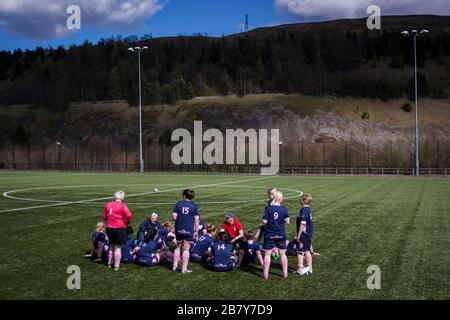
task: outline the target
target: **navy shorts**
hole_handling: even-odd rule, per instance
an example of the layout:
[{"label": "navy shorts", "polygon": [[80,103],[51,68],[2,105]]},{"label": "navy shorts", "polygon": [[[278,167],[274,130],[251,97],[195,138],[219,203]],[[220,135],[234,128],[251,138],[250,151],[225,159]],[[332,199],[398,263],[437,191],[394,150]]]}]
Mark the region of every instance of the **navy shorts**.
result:
[{"label": "navy shorts", "polygon": [[177,243],[179,243],[183,241],[189,241],[187,242],[193,243],[194,242],[194,238],[193,233],[184,233],[176,232],[176,239]]},{"label": "navy shorts", "polygon": [[139,257],[138,262],[138,264],[144,266],[148,266],[148,267],[157,265],[160,262],[155,254],[152,254],[151,257]]},{"label": "navy shorts", "polygon": [[207,262],[207,255],[200,256],[194,253],[191,253],[190,255],[190,259],[192,262],[203,263]]},{"label": "navy shorts", "polygon": [[230,259],[228,263],[226,264],[220,264],[222,263],[216,264],[213,259],[208,262],[213,271],[219,272],[223,272],[230,271],[235,267],[236,263],[237,262],[235,257],[230,257]]},{"label": "navy shorts", "polygon": [[263,250],[271,250],[275,248],[282,250],[286,250],[286,236],[284,235],[269,235],[266,233],[264,237]]},{"label": "navy shorts", "polygon": [[297,248],[297,252],[303,253],[309,251],[311,251],[311,238],[310,236],[303,233],[302,233],[300,237],[300,239],[301,245]]}]

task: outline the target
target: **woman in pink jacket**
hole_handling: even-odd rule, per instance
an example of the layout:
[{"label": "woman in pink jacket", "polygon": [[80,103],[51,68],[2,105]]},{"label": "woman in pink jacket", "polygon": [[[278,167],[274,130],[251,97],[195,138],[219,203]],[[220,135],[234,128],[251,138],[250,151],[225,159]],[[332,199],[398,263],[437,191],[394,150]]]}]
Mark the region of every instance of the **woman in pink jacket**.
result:
[{"label": "woman in pink jacket", "polygon": [[106,225],[106,232],[112,249],[109,252],[108,263],[108,267],[112,268],[113,255],[114,257],[114,270],[118,270],[120,265],[121,257],[121,248],[125,243],[127,239],[127,227],[130,223],[132,219],[132,214],[123,202],[125,195],[124,191],[118,191],[114,193],[115,200],[105,204],[103,215]]}]

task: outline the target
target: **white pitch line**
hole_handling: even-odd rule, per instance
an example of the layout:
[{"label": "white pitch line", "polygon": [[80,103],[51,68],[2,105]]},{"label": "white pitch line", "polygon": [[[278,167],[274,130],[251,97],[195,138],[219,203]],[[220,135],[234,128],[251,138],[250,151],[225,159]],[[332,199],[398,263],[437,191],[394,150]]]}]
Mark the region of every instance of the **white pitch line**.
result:
[{"label": "white pitch line", "polygon": [[[157,192],[153,192],[155,191],[127,195],[127,197],[131,197],[159,193],[163,193],[175,191],[179,190],[200,188],[217,186],[222,185],[237,183],[244,182],[254,181],[272,178],[274,177],[270,176],[268,177],[257,178],[255,179],[237,180],[220,183],[212,184],[201,185],[189,187],[179,188],[170,189]],[[83,200],[66,202],[35,206],[30,207],[10,209],[4,210],[0,210],[0,213],[7,212],[22,211],[43,208],[61,206],[72,204],[82,204],[82,203],[98,201],[103,200],[108,200],[112,197],[104,197],[102,198]],[[8,197],[4,195],[9,192],[5,192],[2,196]],[[13,191],[8,191],[11,192]]]}]

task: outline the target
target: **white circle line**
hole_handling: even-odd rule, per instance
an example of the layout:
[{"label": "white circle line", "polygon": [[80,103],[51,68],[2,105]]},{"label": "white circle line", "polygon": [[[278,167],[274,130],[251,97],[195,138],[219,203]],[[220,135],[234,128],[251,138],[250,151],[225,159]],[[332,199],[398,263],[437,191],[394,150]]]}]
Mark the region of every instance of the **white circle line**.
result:
[{"label": "white circle line", "polygon": [[[40,202],[55,203],[55,204],[62,203],[60,204],[72,202],[75,200],[51,200],[41,199],[25,198],[12,196],[9,194],[23,191],[27,191],[40,190],[72,188],[93,187],[106,187],[111,185],[84,185],[80,186],[69,186],[47,187],[41,187],[20,189],[8,191],[2,194],[7,198],[24,201],[36,202]],[[197,204],[223,204],[232,203],[255,202],[260,202],[267,201],[267,199],[247,199],[243,200],[219,201],[196,201]],[[169,205],[173,204],[173,202],[125,202],[129,205]],[[219,187],[238,188],[261,189],[265,189],[268,187],[262,186],[231,185],[223,185]],[[298,194],[285,197],[283,199],[290,199],[303,196],[303,191],[287,188],[277,188],[280,190],[284,190],[294,192]],[[88,202],[84,202],[78,203],[85,205],[103,205],[103,202],[98,202],[90,201]],[[124,186],[144,186],[147,184],[131,184],[129,185],[121,185]],[[152,192],[151,194],[157,194],[158,192]],[[165,192],[162,189],[160,192]]]}]

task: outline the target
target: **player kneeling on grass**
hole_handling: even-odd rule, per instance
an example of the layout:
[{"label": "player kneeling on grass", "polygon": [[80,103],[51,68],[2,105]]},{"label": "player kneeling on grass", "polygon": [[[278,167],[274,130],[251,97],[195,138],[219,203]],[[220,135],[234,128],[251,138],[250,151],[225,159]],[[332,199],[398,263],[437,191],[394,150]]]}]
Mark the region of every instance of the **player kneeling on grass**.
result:
[{"label": "player kneeling on grass", "polygon": [[130,226],[127,227],[127,232],[128,238],[126,242],[122,248],[121,251],[122,256],[121,257],[121,261],[125,263],[131,263],[135,262],[136,256],[134,249],[136,248],[138,244],[138,240],[134,239],[133,234],[133,228]]},{"label": "player kneeling on grass", "polygon": [[208,259],[208,263],[212,270],[220,272],[229,271],[235,267],[237,259],[233,254],[234,249],[232,244],[228,241],[228,237],[225,232],[219,232],[217,236],[217,240],[212,246],[210,250],[210,256]]},{"label": "player kneeling on grass", "polygon": [[142,245],[140,245],[138,250],[139,252],[137,262],[139,265],[148,267],[153,266],[158,264],[160,260],[160,250],[161,246],[157,240],[157,230],[151,230],[147,232]]},{"label": "player kneeling on grass", "polygon": [[245,235],[246,241],[243,242],[240,247],[238,261],[236,267],[237,269],[240,265],[245,264],[256,263],[257,260],[263,266],[263,259],[261,253],[261,246],[260,242],[253,240],[255,239],[255,235],[253,231],[248,231]]},{"label": "player kneeling on grass", "polygon": [[163,224],[163,228],[158,229],[158,236],[157,240],[159,244],[160,242],[161,247],[160,254],[161,261],[173,261],[173,254],[170,249],[171,245],[177,246],[174,230],[172,222],[168,221],[167,221]]},{"label": "player kneeling on grass", "polygon": [[[312,212],[310,206],[312,199],[311,195],[306,193],[301,196],[300,200],[302,207],[298,215],[296,220],[297,230],[296,240],[298,244],[297,254],[298,268],[294,273],[298,275],[307,275],[313,273],[312,257],[311,250],[311,245],[313,230],[313,225]],[[308,267],[304,268],[304,260],[306,257],[307,266]]]},{"label": "player kneeling on grass", "polygon": [[199,239],[193,246],[190,253],[190,261],[201,263],[200,262],[206,263],[209,253],[210,249],[214,242],[213,237],[215,236],[217,228],[213,224],[209,224],[206,229],[207,233],[206,235],[202,235]]},{"label": "player kneeling on grass", "polygon": [[282,192],[278,191],[274,193],[274,197],[271,206],[267,207],[262,218],[262,222],[265,226],[263,248],[265,252],[263,268],[263,275],[264,279],[268,279],[272,252],[274,248],[278,249],[280,256],[283,273],[283,277],[287,279],[288,273],[288,262],[286,254],[286,234],[285,225],[290,223],[288,212],[287,208],[281,205],[283,201],[283,196]]},{"label": "player kneeling on grass", "polygon": [[109,250],[109,244],[107,236],[105,232],[105,227],[103,222],[98,222],[95,230],[91,238],[92,244],[90,252],[85,256],[91,258],[96,262],[107,261]]},{"label": "player kneeling on grass", "polygon": [[177,242],[177,246],[174,252],[172,270],[177,272],[181,250],[183,250],[182,255],[182,273],[189,273],[193,271],[187,269],[188,263],[189,262],[190,248],[192,242],[198,239],[199,221],[199,213],[196,204],[192,200],[195,196],[195,192],[189,189],[183,190],[183,200],[177,202],[173,210],[173,219],[175,222],[175,233]]}]

